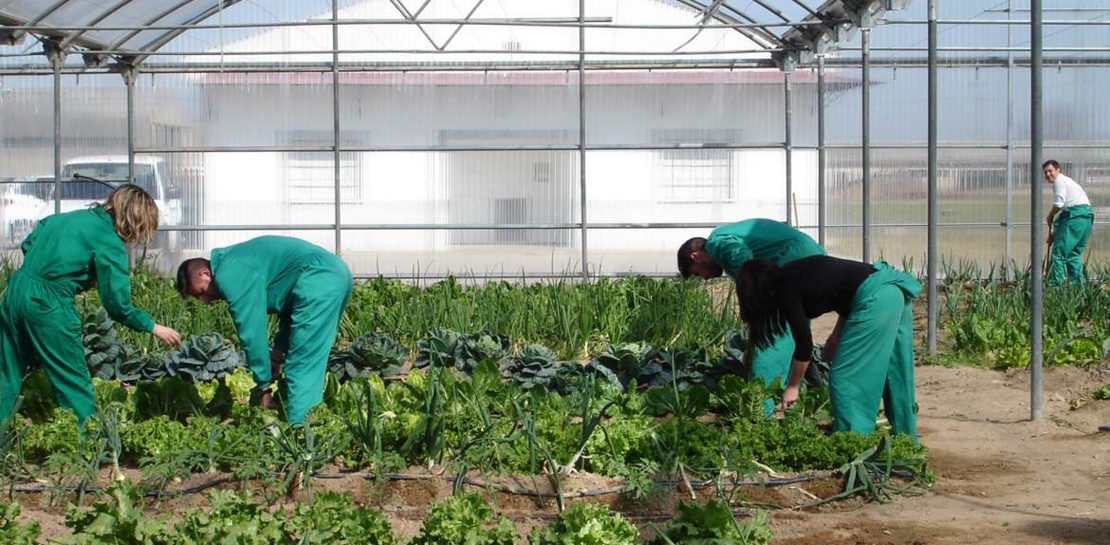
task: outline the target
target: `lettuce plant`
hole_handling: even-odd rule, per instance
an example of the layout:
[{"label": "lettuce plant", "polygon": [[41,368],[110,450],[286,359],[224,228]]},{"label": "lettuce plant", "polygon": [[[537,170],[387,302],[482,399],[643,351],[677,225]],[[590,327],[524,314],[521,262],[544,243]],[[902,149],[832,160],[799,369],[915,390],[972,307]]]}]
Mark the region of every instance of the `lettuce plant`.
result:
[{"label": "lettuce plant", "polygon": [[772,534],[764,512],[758,512],[749,520],[743,523],[737,522],[728,504],[724,501],[716,499],[703,504],[683,502],[679,506],[679,516],[666,526],[648,545],[671,545],[678,544],[701,545],[766,545],[771,541]]},{"label": "lettuce plant", "polygon": [[560,514],[553,523],[541,530],[536,530],[531,533],[528,540],[529,545],[634,545],[638,543],[639,532],[635,526],[619,513],[613,512],[604,504],[587,502],[579,502],[572,505]]},{"label": "lettuce plant", "polygon": [[486,501],[476,493],[465,493],[433,504],[424,520],[421,530],[408,545],[513,545],[517,542],[515,526],[509,519],[495,515]]}]

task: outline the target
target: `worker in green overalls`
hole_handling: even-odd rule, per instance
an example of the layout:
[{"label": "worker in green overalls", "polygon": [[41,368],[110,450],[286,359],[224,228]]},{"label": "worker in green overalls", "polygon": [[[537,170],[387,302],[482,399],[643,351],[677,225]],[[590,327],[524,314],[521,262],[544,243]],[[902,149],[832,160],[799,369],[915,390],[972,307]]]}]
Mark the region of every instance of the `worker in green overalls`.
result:
[{"label": "worker in green overalls", "polygon": [[775,336],[789,329],[797,347],[782,399],[783,408],[793,404],[799,397],[799,387],[811,360],[809,320],[828,312],[838,312],[843,323],[838,347],[832,359],[829,377],[830,396],[835,431],[873,432],[881,400],[893,433],[904,433],[916,438],[916,415],[914,383],[913,299],[922,291],[919,281],[909,274],[892,268],[882,261],[871,264],[825,256],[813,256],[792,261],[782,266],[766,259],[752,259],[743,265],[736,281],[742,319],[747,325],[755,346],[766,346]]},{"label": "worker in green overalls", "polygon": [[1054,198],[1053,205],[1047,217],[1048,229],[1047,243],[1050,247],[1050,267],[1046,279],[1050,285],[1059,285],[1065,282],[1078,283],[1084,282],[1083,255],[1093,227],[1093,213],[1089,199],[1084,190],[1071,178],[1061,173],[1060,164],[1054,160],[1048,160],[1041,166],[1046,183],[1052,183],[1054,190]]},{"label": "worker in green overalls", "polygon": [[[678,267],[684,279],[694,275],[707,280],[726,273],[735,281],[743,264],[753,258],[767,259],[779,265],[804,257],[826,254],[825,250],[808,235],[782,222],[769,219],[755,218],[721,226],[713,230],[708,238],[695,237],[686,241],[678,250]],[[786,331],[774,337],[771,343],[760,348],[747,350],[751,377],[761,379],[769,386],[777,379],[785,385],[795,347],[793,337]],[[769,400],[767,407],[769,412],[773,412],[774,402]],[[805,350],[811,350],[813,346],[805,346]]]},{"label": "worker in green overalls", "polygon": [[[182,296],[193,296],[207,303],[220,299],[226,300],[256,386],[251,398],[264,406],[272,407],[272,384],[274,371],[284,362],[286,418],[292,424],[303,424],[308,410],[322,401],[327,360],[333,344],[341,315],[352,291],[352,276],[346,264],[336,255],[320,247],[297,238],[277,236],[262,236],[231,246],[212,250],[211,259],[197,258],[184,261],[178,269],[176,285]],[[278,314],[279,322],[271,351],[268,336],[268,313]]]},{"label": "worker in green overalls", "polygon": [[175,330],[155,323],[147,312],[132,305],[128,254],[125,243],[149,242],[157,228],[159,213],[152,197],[137,185],[128,184],[115,189],[104,202],[85,209],[49,216],[41,220],[22,243],[23,265],[11,275],[0,309],[0,416],[5,418],[13,411],[25,374],[40,366],[51,383],[59,405],[75,412],[81,424],[95,412],[93,386],[83,347],[80,318],[75,307],[75,295],[96,284],[103,305],[111,318],[134,330],[149,332],[169,345],[180,345],[180,335]]}]

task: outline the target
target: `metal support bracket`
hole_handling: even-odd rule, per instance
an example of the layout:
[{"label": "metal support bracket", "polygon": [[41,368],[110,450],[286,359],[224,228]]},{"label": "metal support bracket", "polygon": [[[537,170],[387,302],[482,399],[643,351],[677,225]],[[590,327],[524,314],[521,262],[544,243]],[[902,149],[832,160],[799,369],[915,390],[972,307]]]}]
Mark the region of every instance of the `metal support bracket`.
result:
[{"label": "metal support bracket", "polygon": [[62,48],[60,46],[59,42],[52,38],[48,39],[43,39],[41,43],[44,53],[53,68],[58,68],[64,65],[67,52]]}]

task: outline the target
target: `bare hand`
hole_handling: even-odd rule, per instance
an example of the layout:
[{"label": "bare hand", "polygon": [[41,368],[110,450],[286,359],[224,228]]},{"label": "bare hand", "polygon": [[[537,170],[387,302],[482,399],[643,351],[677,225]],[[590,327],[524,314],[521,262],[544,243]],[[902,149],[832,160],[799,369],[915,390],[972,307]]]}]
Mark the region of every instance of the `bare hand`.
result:
[{"label": "bare hand", "polygon": [[799,389],[796,385],[795,387],[788,387],[784,390],[782,399],[781,408],[785,410],[795,403],[799,397]]},{"label": "bare hand", "polygon": [[155,336],[168,345],[175,346],[181,346],[181,335],[176,330],[156,323],[151,333]]}]

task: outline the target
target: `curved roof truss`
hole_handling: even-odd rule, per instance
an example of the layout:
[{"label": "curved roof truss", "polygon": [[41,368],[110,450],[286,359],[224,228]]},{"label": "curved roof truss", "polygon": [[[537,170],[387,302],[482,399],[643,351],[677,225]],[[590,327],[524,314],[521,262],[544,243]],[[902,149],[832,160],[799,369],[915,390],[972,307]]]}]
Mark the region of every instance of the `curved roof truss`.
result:
[{"label": "curved roof truss", "polygon": [[[82,53],[87,68],[98,68],[114,64],[134,67],[184,32],[240,2],[236,0],[123,0],[96,2],[77,0],[0,0],[0,44],[14,45],[31,35],[42,42],[45,54]],[[781,69],[790,70],[835,47],[836,43],[850,38],[856,29],[868,26],[886,11],[905,8],[911,0],[716,0],[672,0],[700,11],[699,25],[728,25],[765,50]],[[419,25],[420,9],[414,12],[391,0],[407,20]]]}]

